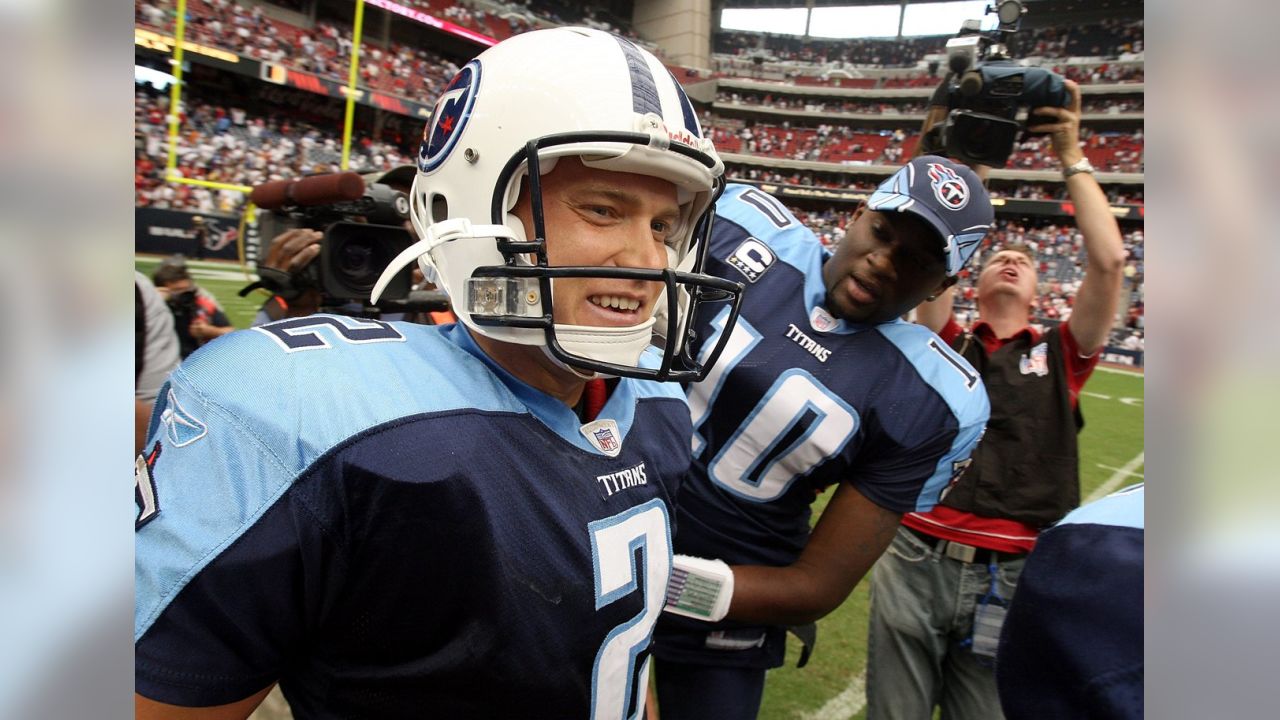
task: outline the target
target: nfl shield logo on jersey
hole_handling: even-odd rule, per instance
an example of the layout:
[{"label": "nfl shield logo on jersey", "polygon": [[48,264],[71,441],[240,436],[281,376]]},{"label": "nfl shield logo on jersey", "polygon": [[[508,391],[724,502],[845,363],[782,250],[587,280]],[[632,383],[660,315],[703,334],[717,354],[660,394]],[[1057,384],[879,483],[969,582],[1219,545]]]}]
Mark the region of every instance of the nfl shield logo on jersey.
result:
[{"label": "nfl shield logo on jersey", "polygon": [[809,318],[811,327],[815,330],[821,332],[828,332],[837,327],[839,321],[821,306],[815,306],[811,312]]},{"label": "nfl shield logo on jersey", "polygon": [[609,419],[602,419],[581,426],[580,431],[597,450],[611,457],[616,457],[620,452],[621,447],[620,434],[616,421]]},{"label": "nfl shield logo on jersey", "polygon": [[596,430],[592,433],[598,447],[605,452],[609,452],[616,451],[619,446],[615,434],[612,429],[607,427]]}]

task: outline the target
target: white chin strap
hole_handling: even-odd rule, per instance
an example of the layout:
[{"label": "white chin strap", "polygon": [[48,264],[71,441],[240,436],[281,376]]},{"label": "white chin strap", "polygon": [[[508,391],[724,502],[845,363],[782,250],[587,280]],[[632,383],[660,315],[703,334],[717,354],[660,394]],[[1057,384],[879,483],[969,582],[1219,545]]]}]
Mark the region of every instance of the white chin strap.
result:
[{"label": "white chin strap", "polygon": [[406,248],[390,262],[376,283],[371,294],[370,303],[376,303],[390,281],[405,267],[417,261],[424,270],[424,276],[433,281],[438,280],[430,254],[431,250],[444,243],[456,240],[472,239],[480,237],[518,239],[514,231],[504,225],[476,225],[464,218],[456,218],[435,223],[426,229],[424,238]]},{"label": "white chin strap", "polygon": [[[555,324],[555,335],[562,349],[569,354],[599,361],[638,368],[641,356],[652,340],[652,329],[656,319],[651,317],[636,325],[621,327],[604,327]],[[605,374],[586,371],[570,366],[551,355],[549,348],[544,348],[550,357],[563,367],[586,379],[609,376]]]}]

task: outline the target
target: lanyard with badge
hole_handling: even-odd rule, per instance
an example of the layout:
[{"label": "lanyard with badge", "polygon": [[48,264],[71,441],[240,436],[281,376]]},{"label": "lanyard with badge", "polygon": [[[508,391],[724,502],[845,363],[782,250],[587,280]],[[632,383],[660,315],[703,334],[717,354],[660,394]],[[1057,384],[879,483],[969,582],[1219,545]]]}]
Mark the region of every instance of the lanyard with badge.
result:
[{"label": "lanyard with badge", "polygon": [[1000,637],[1000,633],[1007,611],[1007,600],[1000,595],[998,587],[998,574],[999,570],[994,558],[988,561],[990,584],[987,592],[979,598],[975,608],[971,633],[970,637],[963,641],[962,645],[969,647],[972,653],[982,661],[994,661]]}]

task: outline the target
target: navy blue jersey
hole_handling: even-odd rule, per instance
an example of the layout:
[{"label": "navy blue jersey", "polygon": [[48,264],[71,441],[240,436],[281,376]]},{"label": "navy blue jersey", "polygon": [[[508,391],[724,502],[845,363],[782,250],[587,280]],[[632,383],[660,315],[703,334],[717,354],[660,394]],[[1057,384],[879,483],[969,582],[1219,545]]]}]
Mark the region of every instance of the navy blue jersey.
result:
[{"label": "navy blue jersey", "polygon": [[[797,558],[809,535],[809,509],[818,492],[839,482],[850,482],[872,502],[895,512],[928,510],[971,453],[990,412],[985,391],[974,369],[927,328],[910,323],[852,324],[836,319],[822,307],[825,297],[821,268],[828,255],[812,233],[775,199],[749,186],[730,185],[718,203],[707,273],[747,283],[741,315],[716,366],[703,382],[687,387],[694,428],[692,474],[679,500],[677,552],[723,559],[732,564],[788,565]],[[725,321],[723,313],[697,329],[704,349],[710,346]]]},{"label": "navy blue jersey", "polygon": [[1060,523],[1041,534],[1024,567],[1003,628],[997,656],[996,676],[1002,708],[1008,718],[1139,720],[1144,716],[1144,486],[1139,485],[1083,506],[1067,515]]},{"label": "navy blue jersey", "polygon": [[571,409],[515,379],[487,358],[460,324],[444,328],[311,315],[232,334],[191,356],[161,392],[147,445],[136,467],[136,690],[153,699],[180,705],[213,705],[240,699],[278,680],[297,717],[629,717],[639,709],[647,679],[649,642],[670,570],[670,513],[679,480],[688,469],[689,415],[679,387],[622,378],[596,421],[583,426]]}]

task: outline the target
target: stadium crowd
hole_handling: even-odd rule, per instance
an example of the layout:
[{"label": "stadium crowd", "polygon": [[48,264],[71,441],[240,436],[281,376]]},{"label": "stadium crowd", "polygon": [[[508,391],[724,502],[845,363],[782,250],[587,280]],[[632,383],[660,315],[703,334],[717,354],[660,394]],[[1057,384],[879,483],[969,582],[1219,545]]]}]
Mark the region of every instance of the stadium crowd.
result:
[{"label": "stadium crowd", "polygon": [[[774,94],[767,92],[742,92],[735,90],[719,90],[716,96],[716,102],[763,108],[815,112],[872,114],[922,115],[927,110],[927,103],[922,99],[909,99],[905,101],[882,99],[843,99],[831,96],[813,95]],[[1141,113],[1143,109],[1143,98],[1123,98],[1100,97],[1084,101],[1083,112],[1101,114]]]},{"label": "stadium crowd", "polygon": [[[338,134],[291,117],[253,117],[240,108],[189,100],[190,109],[183,117],[177,169],[185,177],[248,185],[334,169],[339,161],[341,142]],[[904,131],[856,130],[842,125],[822,124],[814,128],[761,125],[725,126],[720,119],[708,118],[705,123],[721,151],[808,160],[894,164],[913,150],[917,137]],[[234,213],[241,201],[239,193],[163,183],[167,155],[167,96],[140,88],[135,105],[135,183],[136,205]],[[1128,135],[1088,133],[1086,150],[1093,158],[1108,157],[1098,166],[1116,172],[1142,172],[1142,134],[1140,130]],[[407,161],[413,151],[393,141],[362,138],[354,144],[351,166],[356,171],[385,170]],[[738,172],[745,179],[825,187],[848,186],[848,180],[839,174],[789,173],[752,167]],[[1043,138],[1031,138],[1018,147],[1009,167],[1031,169],[1049,167]],[[1057,200],[1060,186],[1023,182],[1008,197]],[[1141,196],[1115,193],[1112,202],[1141,201]]]},{"label": "stadium crowd", "polygon": [[[750,58],[759,55],[768,56],[770,60],[823,65],[879,67],[914,67],[927,55],[942,53],[950,35],[922,37],[901,40],[888,38],[830,39],[753,32],[723,31],[713,35],[713,53]],[[1073,27],[1047,27],[1023,30],[1015,40],[1015,52],[1020,56],[1054,58],[1083,57],[1116,59],[1124,55],[1144,52],[1144,24],[1141,19],[1128,21],[1112,19]]]},{"label": "stadium crowd", "polygon": [[[193,0],[188,5],[187,35],[192,41],[235,52],[243,56],[286,66],[345,83],[348,77],[352,41],[351,26],[319,19],[313,29],[305,29],[268,17],[258,5],[248,7],[229,0]],[[361,86],[417,99],[434,96],[457,71],[456,64],[429,49],[392,42],[385,46],[366,34],[362,41]],[[173,33],[174,15],[172,3],[139,0],[134,7],[137,24]]]},{"label": "stadium crowd", "polygon": [[[890,89],[924,87],[935,87],[941,78],[941,73],[926,68],[917,72],[878,77],[866,77],[837,68],[784,63],[785,82],[796,85],[873,89]],[[1093,64],[1051,64],[1048,68],[1082,85],[1136,83],[1144,83],[1144,69],[1141,63],[1104,62]],[[776,78],[766,76],[763,67],[749,59],[732,56],[713,56],[712,61],[715,77],[734,77],[759,80],[766,79],[782,81],[781,75]]]},{"label": "stadium crowd", "polygon": [[[780,124],[731,120],[715,116],[706,116],[702,125],[711,131],[713,140],[720,151],[791,159],[849,164],[856,163],[896,164],[912,152],[918,139],[918,133],[908,133],[901,128],[886,130],[852,127],[848,125],[821,123],[815,126],[794,125],[784,119]],[[1143,171],[1143,135],[1141,129],[1130,133],[1095,131],[1084,128],[1081,133],[1086,154],[1098,169],[1105,172],[1139,173]],[[1031,136],[1019,142],[1008,164],[1009,169],[1032,170],[1050,168],[1055,163],[1045,137]]]},{"label": "stadium crowd", "polygon": [[[767,34],[729,32],[716,35],[713,62],[718,75],[758,76],[760,68],[753,58],[762,52],[795,66],[788,74],[796,84],[893,88],[933,86],[938,80],[933,72],[881,78],[850,78],[830,71],[862,67],[917,67],[927,54],[940,52],[947,36],[900,40],[892,39],[820,40]],[[244,5],[232,0],[192,0],[187,6],[187,34],[193,41],[345,82],[350,59],[352,28],[343,18],[319,18],[310,30],[266,14],[260,5]],[[487,12],[467,0],[405,0],[405,5],[499,39],[547,24],[580,23],[639,39],[624,21],[593,8],[543,0],[496,3],[502,12]],[[431,51],[391,41],[381,42],[365,33],[360,83],[369,88],[410,97],[433,97],[455,70],[448,60]],[[1142,24],[1141,20],[1128,23],[1106,23],[1070,29],[1041,28],[1028,38],[1035,55],[1051,58],[1085,55],[1112,58],[1128,52],[1142,52]],[[1053,70],[1082,83],[1142,82],[1143,67],[1129,64],[1105,63],[1091,66],[1057,65]],[[135,24],[171,34],[176,27],[173,0],[135,0]]]},{"label": "stadium crowd", "polygon": [[[342,143],[338,135],[292,117],[251,117],[245,110],[188,98],[182,118],[177,168],[182,177],[243,185],[252,185],[314,173],[337,171]],[[167,157],[167,117],[169,98],[139,85],[135,97],[135,206],[193,210],[200,212],[237,212],[245,200],[240,192],[164,182]],[[373,140],[366,136],[353,141],[350,168],[358,172],[385,170],[411,162],[413,155],[390,142]]]},{"label": "stadium crowd", "polygon": [[818,112],[876,114],[924,114],[927,104],[921,100],[913,100],[905,102],[890,102],[878,99],[844,99],[827,96],[802,96],[787,94],[757,93],[720,90],[715,98],[717,102],[764,108]]},{"label": "stadium crowd", "polygon": [[[188,96],[179,144],[177,171],[184,177],[247,185],[337,169],[342,141],[336,133],[286,114],[256,115],[237,107]],[[310,31],[268,16],[258,5],[248,6],[232,0],[190,0],[187,31],[196,41],[343,81],[351,52],[350,26],[319,19]],[[745,122],[707,115],[703,120],[721,152],[851,164],[900,164],[913,150],[918,137],[914,132],[860,128],[824,123],[813,126]],[[135,200],[136,206],[233,213],[244,203],[241,193],[164,182],[168,97],[139,85],[135,107]],[[913,66],[926,54],[940,51],[945,36],[901,41],[873,40],[827,41],[731,31],[715,35],[716,52],[735,54],[740,67],[762,48],[775,57],[798,63]],[[457,64],[433,51],[392,42],[385,48],[366,37],[361,72],[365,86],[416,98],[433,97],[457,70]],[[578,6],[540,0],[500,3],[501,13],[488,13],[469,2],[404,0],[404,4],[482,32],[492,31],[490,20],[500,18],[510,33],[522,32],[537,23],[579,22],[632,35],[631,30]],[[1052,225],[1031,227],[1002,219],[992,246],[1009,238],[1043,246],[1042,274],[1059,278],[1044,284],[1037,316],[1050,321],[1069,315],[1071,290],[1078,279],[1080,257],[1078,234],[1070,251],[1070,232]],[[1053,58],[1074,56],[1113,57],[1142,50],[1142,22],[1114,22],[1072,30],[1043,27],[1021,37],[1028,54]],[[716,97],[721,102],[812,112],[921,114],[926,108],[921,101],[892,102],[722,90]],[[1101,171],[1143,172],[1143,135],[1140,129],[1131,133],[1093,132],[1082,130],[1087,153]],[[729,178],[833,188],[873,189],[874,181],[859,182],[843,174],[728,165]],[[382,139],[360,138],[352,148],[351,169],[364,172],[390,169],[411,160],[412,152],[403,138],[387,133]],[[1066,65],[1054,69],[1080,83],[1142,80],[1142,65],[1115,63],[1088,66]],[[1053,168],[1053,160],[1044,137],[1028,137],[1017,145],[1007,167],[1030,170]],[[851,212],[830,208],[823,211],[795,210],[829,244],[841,237]],[[162,0],[136,0],[135,18],[138,25],[173,32],[174,3]],[[992,197],[1063,200],[1061,183],[995,184]],[[1092,98],[1084,108],[1091,113],[1142,112],[1140,98]],[[1139,286],[1142,278],[1142,234],[1140,229],[1124,236],[1131,260],[1125,274]],[[933,86],[938,78],[924,71],[916,75],[869,81],[882,87]],[[1108,187],[1111,203],[1143,202],[1142,188]],[[803,84],[823,84],[821,77],[796,76]],[[273,3],[299,12],[300,3]],[[971,286],[958,297],[962,312]]]},{"label": "stadium crowd", "polygon": [[[186,34],[191,41],[234,52],[243,56],[279,64],[343,82],[347,79],[354,30],[349,22],[336,18],[319,18],[311,30],[268,15],[260,5],[247,5],[231,0],[190,0],[187,5]],[[493,3],[503,11],[490,13],[467,0],[401,0],[400,4],[500,40],[548,24],[583,24],[638,39],[624,22],[593,8],[545,0]],[[458,69],[451,61],[424,47],[412,47],[393,41],[383,42],[366,31],[362,39],[361,86],[418,99],[434,97]],[[176,9],[173,0],[135,0],[135,25],[169,33],[175,32]],[[297,2],[286,8],[300,12]]]}]

